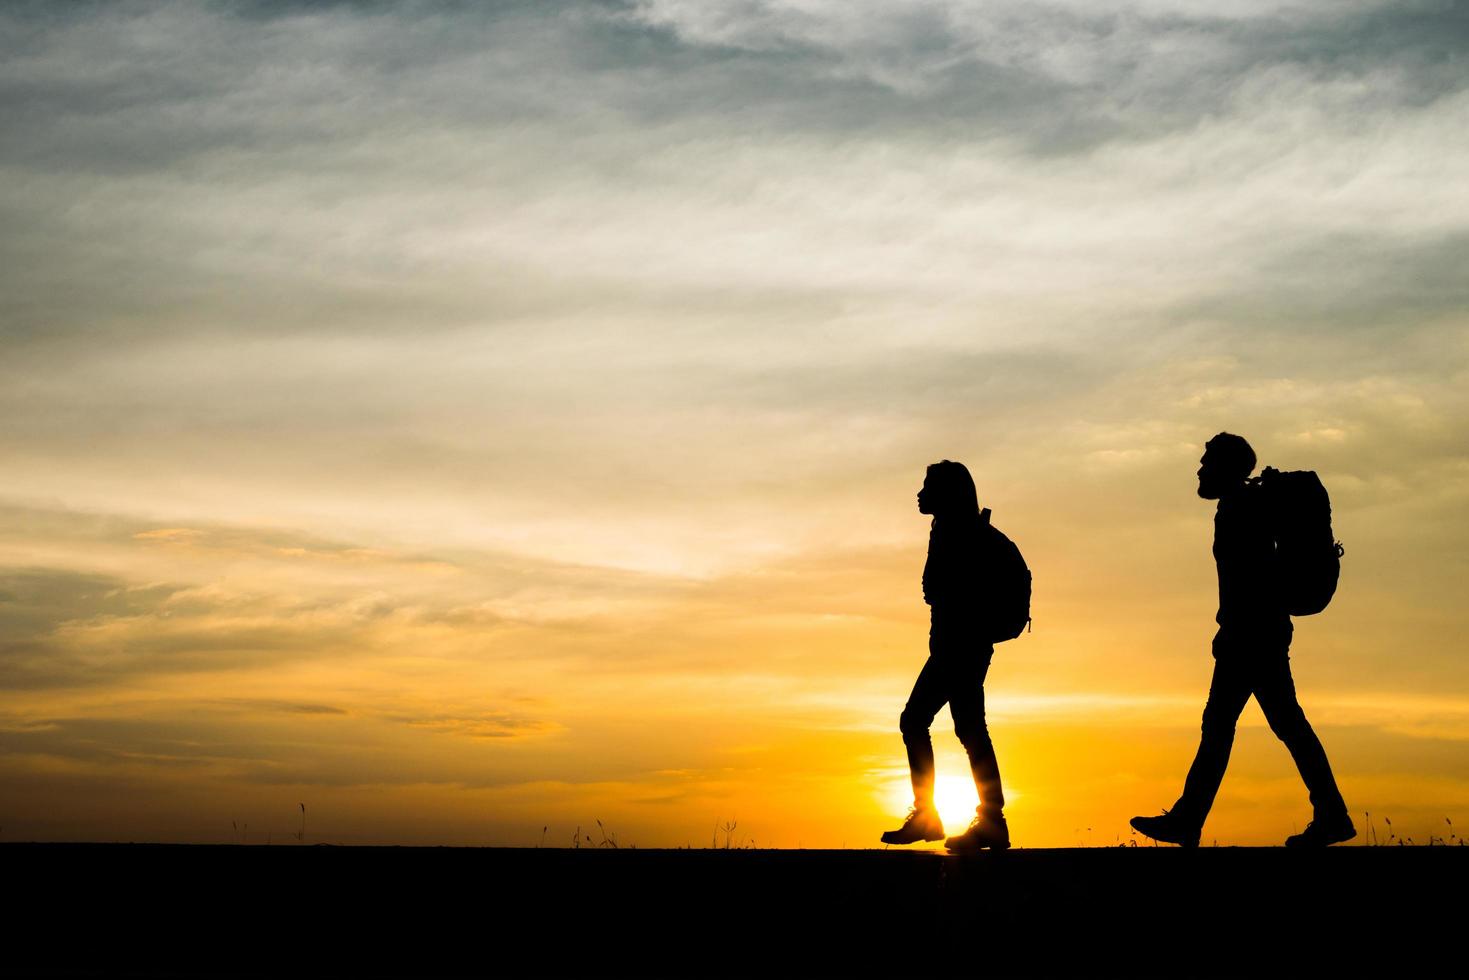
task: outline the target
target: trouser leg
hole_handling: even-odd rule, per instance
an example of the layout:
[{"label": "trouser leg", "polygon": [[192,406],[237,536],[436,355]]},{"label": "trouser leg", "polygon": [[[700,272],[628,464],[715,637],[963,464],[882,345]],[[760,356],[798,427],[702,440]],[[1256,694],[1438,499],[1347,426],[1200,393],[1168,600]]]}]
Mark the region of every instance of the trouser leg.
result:
[{"label": "trouser leg", "polygon": [[924,808],[932,806],[935,764],[930,732],[931,723],[948,698],[941,667],[931,655],[920,672],[900,719],[900,729],[907,753],[916,807]]},{"label": "trouser leg", "polygon": [[1228,660],[1216,659],[1215,668],[1202,720],[1200,744],[1185,781],[1185,787],[1172,812],[1200,827],[1209,813],[1227,767],[1235,735],[1236,723],[1251,693],[1248,677],[1238,665]]},{"label": "trouser leg", "polygon": [[1323,746],[1306,718],[1298,701],[1287,656],[1263,664],[1255,688],[1255,695],[1273,732],[1287,747],[1308,790],[1314,813],[1319,816],[1346,813],[1346,806],[1335,780]]},{"label": "trouser leg", "polygon": [[947,660],[949,687],[949,703],[957,737],[966,750],[982,809],[988,813],[999,815],[1005,805],[997,759],[986,721],[983,685],[992,655],[992,646],[983,649],[956,651],[956,655]]}]

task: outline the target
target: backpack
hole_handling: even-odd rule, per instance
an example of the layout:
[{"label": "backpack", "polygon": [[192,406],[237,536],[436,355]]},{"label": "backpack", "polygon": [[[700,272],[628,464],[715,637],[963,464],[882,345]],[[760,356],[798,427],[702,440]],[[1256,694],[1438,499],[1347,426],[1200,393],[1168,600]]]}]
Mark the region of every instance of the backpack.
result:
[{"label": "backpack", "polygon": [[1030,611],[1032,576],[1017,546],[990,523],[990,510],[986,507],[981,513],[981,520],[989,530],[989,566],[992,571],[988,581],[992,593],[985,597],[990,641],[996,643],[1014,639],[1027,630],[1031,620]]},{"label": "backpack", "polygon": [[1251,483],[1257,485],[1263,493],[1276,547],[1277,572],[1288,610],[1291,616],[1313,615],[1326,609],[1337,587],[1344,548],[1334,537],[1331,525],[1331,510],[1328,493],[1315,471],[1281,471],[1267,466]]}]

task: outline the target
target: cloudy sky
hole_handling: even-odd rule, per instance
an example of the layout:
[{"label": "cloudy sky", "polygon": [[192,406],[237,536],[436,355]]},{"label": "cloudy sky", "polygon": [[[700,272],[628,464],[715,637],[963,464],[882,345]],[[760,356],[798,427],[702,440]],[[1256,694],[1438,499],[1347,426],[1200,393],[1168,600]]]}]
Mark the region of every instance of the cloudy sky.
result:
[{"label": "cloudy sky", "polygon": [[[1469,4],[1461,2],[964,2],[953,0],[654,0],[619,3],[6,3],[0,18],[0,839],[214,840],[284,838],[309,808],[308,838],[351,842],[567,843],[577,825],[646,846],[708,842],[717,821],[760,845],[867,846],[908,805],[897,715],[925,654],[926,613],[917,588],[927,530],[912,501],[927,462],[959,458],[1035,571],[1035,632],[999,648],[987,688],[1017,843],[1053,845],[1125,839],[1127,817],[1172,804],[1191,754],[1212,662],[1211,507],[1193,494],[1200,444],[1221,428],[1247,435],[1266,464],[1321,472],[1347,549],[1342,590],[1327,613],[1297,623],[1296,680],[1351,804],[1422,840],[1469,816],[1469,614],[1463,602],[1469,523]],[[1311,815],[1288,756],[1251,705],[1207,839],[1274,844]],[[945,791],[965,792],[957,742],[938,732]]]}]

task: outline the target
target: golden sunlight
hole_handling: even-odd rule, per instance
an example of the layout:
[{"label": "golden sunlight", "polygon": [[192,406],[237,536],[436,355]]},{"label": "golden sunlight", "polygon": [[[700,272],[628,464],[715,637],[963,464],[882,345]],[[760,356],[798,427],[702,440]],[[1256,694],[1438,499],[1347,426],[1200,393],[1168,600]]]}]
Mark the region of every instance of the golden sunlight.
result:
[{"label": "golden sunlight", "polygon": [[[938,775],[935,780],[934,801],[940,815],[950,833],[959,833],[972,817],[979,803],[978,796],[973,782],[967,771],[962,774]],[[912,786],[905,771],[888,782],[883,798],[894,814],[901,814],[912,805]],[[1005,791],[1008,802],[1012,796],[1018,796],[1006,785]]]},{"label": "golden sunlight", "polygon": [[973,781],[966,772],[966,775],[937,776],[935,784],[935,805],[952,833],[962,829],[972,817],[979,802]]}]

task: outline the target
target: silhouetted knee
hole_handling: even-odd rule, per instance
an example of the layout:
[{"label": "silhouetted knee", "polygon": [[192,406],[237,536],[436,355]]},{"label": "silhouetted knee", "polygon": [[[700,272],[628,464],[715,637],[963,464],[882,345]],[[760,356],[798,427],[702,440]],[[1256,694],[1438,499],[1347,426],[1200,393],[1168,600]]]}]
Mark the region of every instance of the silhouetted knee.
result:
[{"label": "silhouetted knee", "polygon": [[1288,708],[1274,711],[1267,717],[1267,722],[1275,735],[1284,742],[1292,742],[1301,737],[1308,737],[1313,734],[1311,727],[1299,705],[1293,705]]},{"label": "silhouetted knee", "polygon": [[1235,732],[1237,717],[1206,704],[1202,719],[1201,729],[1203,736],[1207,739],[1232,740]]},{"label": "silhouetted knee", "polygon": [[962,745],[969,751],[990,749],[992,744],[987,725],[983,720],[976,722],[967,722],[962,725],[956,725],[955,733]]},{"label": "silhouetted knee", "polygon": [[905,743],[917,740],[921,742],[929,738],[929,729],[932,719],[910,708],[905,708],[900,717],[899,728]]}]

